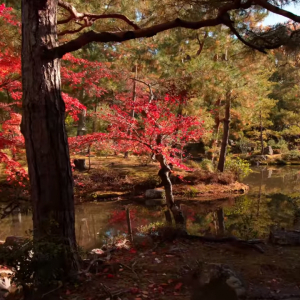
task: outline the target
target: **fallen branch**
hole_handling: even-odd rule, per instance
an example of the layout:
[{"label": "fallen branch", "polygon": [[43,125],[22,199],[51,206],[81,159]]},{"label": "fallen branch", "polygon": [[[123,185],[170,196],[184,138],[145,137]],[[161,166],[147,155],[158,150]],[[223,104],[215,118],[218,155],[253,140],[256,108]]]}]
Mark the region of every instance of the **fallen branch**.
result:
[{"label": "fallen branch", "polygon": [[182,238],[184,238],[192,240],[198,240],[203,242],[214,243],[228,243],[240,248],[251,248],[261,253],[262,253],[266,252],[259,246],[256,244],[261,244],[265,242],[261,240],[250,240],[248,241],[239,239],[235,237],[226,237],[222,238],[208,237],[192,235],[183,235]]},{"label": "fallen branch", "polygon": [[49,294],[54,292],[61,288],[63,285],[61,282],[57,285],[59,286],[45,293],[40,297],[42,298],[46,296],[46,295],[50,295]]}]

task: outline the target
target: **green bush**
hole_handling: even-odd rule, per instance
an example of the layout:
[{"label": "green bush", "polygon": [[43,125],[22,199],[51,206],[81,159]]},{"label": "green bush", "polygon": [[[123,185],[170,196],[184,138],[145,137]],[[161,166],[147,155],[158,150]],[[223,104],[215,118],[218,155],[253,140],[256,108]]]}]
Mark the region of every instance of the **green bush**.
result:
[{"label": "green bush", "polygon": [[251,173],[250,163],[249,162],[238,157],[237,158],[227,157],[226,160],[225,164],[225,168],[226,170],[231,172],[235,175],[237,179],[241,180],[242,179]]},{"label": "green bush", "polygon": [[285,153],[289,151],[288,147],[288,143],[283,139],[280,139],[276,144],[276,141],[272,139],[268,141],[268,146],[270,146],[274,149],[278,149],[282,152],[280,153]]},{"label": "green bush", "polygon": [[298,150],[292,150],[288,152],[283,155],[282,154],[282,159],[285,160],[295,160],[300,159],[300,151]]},{"label": "green bush", "polygon": [[65,247],[55,242],[51,242],[45,239],[34,243],[30,238],[21,243],[16,243],[8,246],[4,244],[0,246],[0,264],[10,266],[14,272],[14,276],[12,279],[17,286],[21,286],[26,289],[32,285],[35,287],[46,287],[56,285],[61,280],[66,277],[66,271],[62,267],[62,259],[65,257],[71,257],[67,247]]},{"label": "green bush", "polygon": [[189,160],[187,164],[188,166],[194,169],[198,169],[201,168],[201,163],[198,162],[193,160]]},{"label": "green bush", "polygon": [[200,168],[205,171],[213,172],[214,170],[214,166],[211,160],[207,159],[203,159],[200,164]]},{"label": "green bush", "polygon": [[189,188],[186,192],[185,190],[184,196],[187,198],[193,198],[197,196],[199,192],[195,187],[189,187]]}]

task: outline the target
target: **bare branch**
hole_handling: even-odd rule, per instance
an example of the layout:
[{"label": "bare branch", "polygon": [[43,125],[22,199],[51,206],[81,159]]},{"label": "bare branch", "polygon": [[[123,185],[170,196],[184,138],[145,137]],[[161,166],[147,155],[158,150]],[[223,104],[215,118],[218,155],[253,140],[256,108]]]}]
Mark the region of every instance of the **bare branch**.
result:
[{"label": "bare branch", "polygon": [[150,95],[149,99],[149,103],[151,103],[154,99],[154,94],[152,88],[153,85],[149,84],[146,82],[142,80],[135,78],[131,78],[131,79],[141,83],[145,85],[149,88]]},{"label": "bare branch", "polygon": [[[53,49],[45,49],[45,57],[51,59],[56,58],[60,58],[65,54],[80,49],[87,44],[93,42],[100,42],[104,43],[113,42],[122,42],[133,39],[151,37],[161,32],[179,27],[190,29],[198,29],[206,27],[221,25],[222,24],[228,27],[237,37],[240,41],[249,47],[257,50],[261,52],[266,53],[265,49],[268,49],[268,47],[254,45],[243,38],[234,27],[229,15],[228,11],[242,8],[245,9],[249,8],[254,4],[259,5],[277,14],[288,17],[297,22],[300,22],[300,17],[286,11],[275,6],[264,0],[249,0],[243,3],[241,0],[235,0],[221,7],[216,18],[208,19],[194,22],[182,20],[178,18],[172,21],[167,22],[140,29],[133,23],[124,16],[116,14],[99,15],[78,13],[73,6],[61,0],[59,0],[59,5],[70,11],[71,17],[81,21],[85,17],[92,22],[99,18],[108,18],[115,17],[123,20],[135,28],[135,31],[108,32],[96,32],[92,30],[83,34],[77,38]],[[60,21],[65,22],[66,20]]]},{"label": "bare branch", "polygon": [[156,35],[157,33],[165,31],[173,28],[180,27],[188,28],[193,29],[198,29],[203,27],[214,26],[222,24],[222,20],[218,18],[196,22],[192,22],[184,21],[180,19],[175,19],[174,21],[168,22],[163,23],[146,28],[133,31],[111,32],[100,32],[98,33],[92,30],[83,34],[77,38],[53,49],[45,51],[45,56],[49,58],[61,58],[65,54],[80,49],[87,44],[93,42],[100,42],[104,43],[111,42],[121,42],[133,39],[139,38],[150,37]]},{"label": "bare branch", "polygon": [[72,20],[83,20],[85,17],[88,21],[88,23],[91,22],[90,26],[92,25],[95,20],[102,19],[112,18],[113,19],[118,19],[122,20],[132,27],[136,30],[138,30],[139,26],[137,25],[131,20],[124,15],[120,14],[101,14],[81,13],[77,12],[76,8],[72,5],[64,1],[60,0],[58,2],[59,6],[65,9],[70,13],[70,17],[66,19],[58,21],[57,23],[60,24],[64,24],[69,22]]},{"label": "bare branch", "polygon": [[77,29],[73,30],[65,30],[59,33],[58,32],[58,36],[61,36],[69,34],[74,34],[79,32],[85,28],[88,27],[83,25]]},{"label": "bare branch", "polygon": [[292,20],[296,22],[300,23],[300,16],[294,14],[290,12],[273,5],[270,3],[264,0],[254,0],[255,3],[260,6],[266,9],[271,12],[275,13],[275,14],[283,16]]},{"label": "bare branch", "polygon": [[205,41],[208,36],[208,31],[206,31],[204,35],[202,43],[199,38],[199,37],[198,33],[196,37],[199,44],[199,48],[196,54],[196,56],[199,56],[201,53],[203,49]]}]

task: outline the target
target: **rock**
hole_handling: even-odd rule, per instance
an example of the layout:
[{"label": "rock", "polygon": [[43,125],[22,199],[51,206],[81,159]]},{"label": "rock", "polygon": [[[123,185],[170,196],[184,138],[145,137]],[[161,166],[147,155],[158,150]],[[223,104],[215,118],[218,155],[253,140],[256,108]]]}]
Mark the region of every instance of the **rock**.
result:
[{"label": "rock", "polygon": [[85,163],[85,159],[74,159],[75,170],[76,169],[80,171],[83,171],[87,169]]},{"label": "rock", "polygon": [[194,273],[190,282],[192,285],[192,295],[191,300],[197,300],[201,299],[210,300],[217,300],[221,299],[230,300],[236,300],[240,297],[246,295],[246,289],[242,281],[233,270],[231,270],[228,266],[221,264],[204,264],[198,272],[196,277]]},{"label": "rock", "polygon": [[145,193],[145,197],[148,199],[163,199],[164,197],[164,193],[165,193],[163,189],[147,189]]},{"label": "rock", "polygon": [[264,155],[256,155],[252,158],[257,161],[262,161],[267,160],[267,157]]},{"label": "rock", "polygon": [[10,291],[10,289],[12,282],[12,278],[14,274],[14,273],[11,269],[2,266],[0,269],[0,290]]},{"label": "rock", "polygon": [[281,154],[282,153],[280,149],[273,149],[273,154]]},{"label": "rock", "polygon": [[150,206],[157,206],[164,205],[166,204],[166,200],[164,199],[146,199],[145,204],[145,205]]},{"label": "rock", "polygon": [[22,244],[26,242],[26,239],[22,237],[12,236],[8,236],[5,241],[4,246],[11,246],[18,245]]},{"label": "rock", "polygon": [[140,235],[134,235],[133,239],[134,243],[135,246],[139,248],[141,247],[150,248],[154,245],[153,239],[148,235],[142,235],[138,234]]},{"label": "rock", "polygon": [[276,229],[278,230],[271,230],[269,237],[269,241],[273,244],[282,245],[286,245],[299,246],[300,244],[300,231],[295,230],[293,231],[288,231],[282,230]]},{"label": "rock", "polygon": [[268,147],[264,148],[263,154],[266,155],[273,155],[273,150],[271,146],[266,146]]}]

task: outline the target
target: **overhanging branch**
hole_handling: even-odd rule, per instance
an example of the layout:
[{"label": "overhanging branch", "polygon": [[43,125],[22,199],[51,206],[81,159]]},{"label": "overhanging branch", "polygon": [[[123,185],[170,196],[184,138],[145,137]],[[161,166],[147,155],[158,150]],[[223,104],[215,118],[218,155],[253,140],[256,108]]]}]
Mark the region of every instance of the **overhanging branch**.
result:
[{"label": "overhanging branch", "polygon": [[80,49],[84,46],[92,42],[100,42],[104,43],[113,42],[122,42],[133,39],[149,37],[153,36],[160,32],[161,32],[178,27],[193,29],[197,29],[210,26],[216,26],[222,24],[222,20],[218,17],[214,19],[211,19],[195,22],[184,21],[180,19],[176,19],[172,21],[163,23],[146,28],[133,31],[111,32],[100,32],[98,33],[92,30],[83,34],[77,38],[73,40],[55,48],[46,51],[45,56],[49,58],[61,58],[65,54]]},{"label": "overhanging branch", "polygon": [[300,23],[300,16],[294,14],[290,12],[273,5],[271,3],[264,0],[254,0],[254,2],[258,5],[275,14],[283,16],[296,22]]},{"label": "overhanging branch", "polygon": [[140,27],[134,23],[134,22],[124,15],[120,14],[102,14],[82,13],[78,12],[74,6],[69,3],[65,2],[66,1],[58,0],[58,5],[66,10],[70,13],[70,17],[66,19],[58,21],[57,23],[60,24],[65,24],[71,21],[72,20],[80,21],[85,19],[85,23],[89,25],[84,27],[92,26],[93,22],[99,19],[119,19],[125,22],[136,30]]},{"label": "overhanging branch", "polygon": [[[196,30],[201,28],[215,26],[223,24],[228,27],[236,35],[239,40],[249,47],[257,50],[261,52],[266,53],[265,49],[268,49],[268,47],[254,45],[250,42],[245,40],[238,32],[233,25],[228,12],[234,10],[242,8],[245,9],[249,8],[253,5],[259,5],[268,10],[275,13],[289,18],[297,22],[300,22],[300,16],[295,15],[275,6],[264,0],[250,0],[243,2],[240,0],[235,0],[227,4],[220,8],[216,18],[198,21],[197,22],[185,21],[178,18],[172,21],[167,22],[144,28],[140,28],[126,17],[122,15],[115,14],[99,15],[83,13],[78,13],[73,6],[61,0],[59,0],[59,5],[69,11],[71,17],[59,22],[60,25],[67,22],[71,19],[82,20],[86,19],[91,22],[98,18],[118,18],[123,20],[132,26],[136,30],[132,31],[104,32],[96,32],[92,30],[83,34],[77,38],[60,46],[45,51],[45,57],[49,59],[60,58],[65,54],[79,49],[92,42],[99,42],[103,43],[114,42],[122,42],[133,39],[150,37],[164,31],[179,27]],[[83,27],[76,30],[76,33],[87,26],[82,25]],[[66,32],[70,34],[74,32]]]}]

